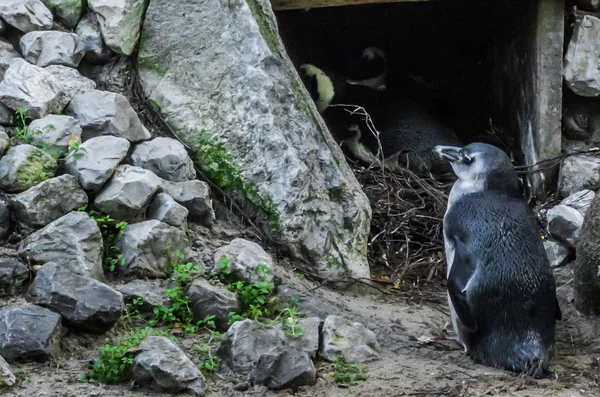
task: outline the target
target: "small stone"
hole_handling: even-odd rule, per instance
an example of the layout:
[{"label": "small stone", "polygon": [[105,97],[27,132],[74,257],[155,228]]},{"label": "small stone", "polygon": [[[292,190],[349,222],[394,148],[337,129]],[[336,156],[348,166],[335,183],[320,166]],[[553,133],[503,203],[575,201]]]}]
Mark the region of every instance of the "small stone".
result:
[{"label": "small stone", "polygon": [[282,346],[272,352],[261,355],[253,372],[251,378],[252,384],[265,385],[270,389],[279,390],[291,388],[297,388],[301,386],[310,386],[316,383],[316,369],[311,359],[307,353],[299,349],[287,346]]},{"label": "small stone", "polygon": [[6,150],[10,147],[11,143],[10,138],[3,127],[0,127],[0,158],[5,154]]},{"label": "small stone", "polygon": [[100,25],[94,12],[87,12],[77,26],[76,33],[82,40],[87,51],[85,59],[95,63],[107,61],[113,54],[104,44]]},{"label": "small stone", "polygon": [[114,51],[123,55],[131,55],[139,37],[145,2],[144,0],[88,0],[88,5],[97,15],[105,42]]},{"label": "small stone", "polygon": [[42,227],[72,211],[87,205],[88,201],[88,197],[79,185],[76,178],[70,175],[64,175],[49,179],[13,197],[10,202],[20,221],[32,227]]},{"label": "small stone", "polygon": [[575,94],[586,97],[596,97],[600,95],[600,70],[596,67],[600,62],[599,56],[596,46],[600,39],[600,19],[594,16],[589,15],[585,15],[582,19],[576,22],[573,31],[564,60],[564,76],[566,84]]},{"label": "small stone", "polygon": [[324,359],[331,362],[335,361],[340,356],[346,363],[360,363],[377,359],[379,358],[380,347],[375,335],[372,331],[366,328],[361,323],[353,323],[342,317],[334,315],[330,315],[325,320],[323,325],[322,336],[323,341],[321,349],[321,354]]},{"label": "small stone", "polygon": [[[213,271],[217,273],[221,272],[221,264],[224,258],[230,261],[227,267],[231,272],[231,276],[234,280],[245,281],[249,283],[253,283],[260,282],[260,278],[264,277],[264,282],[271,282],[273,279],[273,271],[274,263],[272,257],[263,250],[261,246],[253,242],[240,238],[236,238],[228,245],[221,247],[215,251],[214,258],[214,266]],[[261,265],[266,267],[270,270],[267,274],[263,271],[256,271],[257,267]]]},{"label": "small stone", "polygon": [[136,113],[124,96],[116,93],[96,90],[91,90],[74,96],[66,110],[67,113],[74,116],[78,121],[83,130],[82,138],[84,141],[90,138],[103,135],[111,135],[127,139],[132,142],[149,139],[151,135],[143,126]]},{"label": "small stone", "polygon": [[13,59],[21,57],[19,53],[15,50],[11,43],[4,39],[0,37],[0,82],[4,77],[5,73]]},{"label": "small stone", "polygon": [[73,29],[77,24],[81,16],[84,4],[84,0],[43,0],[47,7],[51,9],[56,17],[69,29]]},{"label": "small stone", "polygon": [[171,138],[158,137],[148,141],[138,144],[135,148],[131,156],[133,165],[153,171],[158,176],[163,179],[174,182],[181,182],[196,179],[196,174],[194,165],[185,148],[179,141]]},{"label": "small stone", "polygon": [[561,196],[566,197],[576,192],[586,189],[595,190],[600,187],[600,158],[587,155],[574,155],[566,158],[561,167],[559,176],[558,187]]},{"label": "small stone", "polygon": [[44,68],[52,77],[56,85],[68,96],[69,100],[78,94],[82,94],[95,89],[97,84],[92,80],[81,75],[77,69],[61,65],[51,65]]},{"label": "small stone", "polygon": [[112,216],[114,219],[121,220],[135,218],[146,206],[160,187],[160,179],[150,171],[137,167],[126,165],[122,165],[117,168],[113,176],[96,197],[94,203],[96,208],[101,211]]},{"label": "small stone", "polygon": [[39,270],[27,294],[27,299],[34,304],[47,308],[61,315],[65,324],[72,328],[94,333],[102,333],[112,328],[121,316],[124,310],[123,295],[103,283],[88,277],[76,275],[66,268],[55,263],[50,262],[43,265]]},{"label": "small stone", "polygon": [[592,201],[595,197],[595,192],[591,190],[585,189],[578,192],[572,194],[560,202],[560,204],[568,206],[577,210],[584,216],[590,206]]},{"label": "small stone", "polygon": [[100,190],[113,174],[115,170],[127,154],[130,146],[129,141],[125,139],[111,136],[99,136],[101,137],[92,138],[80,145],[80,149],[75,153],[70,153],[67,157],[65,164],[66,171],[70,174],[77,177],[82,187],[86,190],[96,192]]},{"label": "small stone", "polygon": [[73,117],[64,115],[49,115],[39,119],[32,121],[29,126],[29,130],[33,135],[33,139],[32,144],[36,146],[44,149],[47,153],[55,155],[60,155],[68,152],[70,142],[80,142],[82,131],[77,121]]},{"label": "small stone", "polygon": [[204,396],[207,388],[204,377],[200,371],[177,344],[168,338],[157,336],[149,336],[139,346],[140,353],[135,356],[132,371],[133,378],[137,384],[146,386],[166,392],[175,393],[186,390],[198,396]]},{"label": "small stone", "polygon": [[76,274],[93,278],[102,281],[104,277],[102,265],[103,242],[101,233],[96,222],[90,218],[86,212],[80,211],[74,211],[56,220],[40,230],[35,232],[26,238],[21,244],[19,255],[34,264],[44,264],[50,262],[55,262],[59,265],[63,265]]},{"label": "small stone", "polygon": [[183,206],[177,203],[172,197],[165,193],[158,193],[153,200],[147,211],[147,218],[151,219],[155,219],[176,227],[180,227],[185,225],[189,211]]},{"label": "small stone", "polygon": [[[294,325],[292,330],[292,324],[286,321],[286,317],[282,315],[283,324],[279,325],[284,333],[285,339],[285,345],[300,349],[308,353],[311,357],[315,357],[319,347],[319,329],[321,321],[318,317],[311,317],[298,320],[298,323]],[[299,334],[301,330],[301,335],[297,336],[295,334]]]},{"label": "small stone", "polygon": [[50,30],[53,26],[53,17],[51,11],[39,0],[3,0],[0,3],[0,17],[8,24],[25,33],[37,30]]},{"label": "small stone", "polygon": [[15,308],[0,311],[0,354],[7,362],[47,361],[56,357],[60,348],[60,339],[62,332],[60,315],[36,305],[29,305]]},{"label": "small stone", "polygon": [[164,293],[167,291],[167,288],[162,286],[160,280],[135,280],[125,284],[116,286],[115,289],[122,293],[126,304],[133,304],[134,299],[140,299],[143,303],[139,305],[134,305],[135,310],[137,310],[142,314],[153,315],[154,306],[159,305],[164,306],[169,304],[171,298],[165,297]]},{"label": "small stone", "polygon": [[209,186],[204,182],[196,180],[181,182],[171,182],[162,180],[162,186],[164,191],[172,197],[175,201],[188,209],[189,213],[188,218],[192,221],[199,223],[205,226],[210,226],[213,222],[215,218]]},{"label": "small stone", "polygon": [[126,276],[135,275],[153,278],[167,277],[171,272],[171,254],[184,251],[188,244],[186,236],[181,230],[156,220],[150,220],[127,225],[124,233],[120,235],[117,245],[124,259],[121,271]]},{"label": "small stone", "polygon": [[8,203],[0,198],[0,240],[4,240],[9,235],[11,228],[10,212]]},{"label": "small stone", "polygon": [[547,214],[548,224],[547,228],[549,233],[557,240],[568,245],[570,247],[574,249],[578,241],[584,218],[580,212],[573,208],[563,205],[558,205],[548,210]]},{"label": "small stone", "polygon": [[62,65],[76,68],[85,54],[85,48],[83,43],[77,35],[73,33],[54,31],[33,31],[22,36],[20,42],[21,52],[27,61],[35,65],[42,67],[53,65]]},{"label": "small stone", "polygon": [[570,250],[557,242],[546,240],[544,244],[545,251],[549,261],[551,268],[557,268],[562,266],[566,264],[570,256]]},{"label": "small stone", "polygon": [[202,320],[208,315],[215,315],[214,319],[217,330],[222,332],[228,329],[228,316],[230,312],[237,313],[241,310],[241,304],[236,294],[223,285],[219,283],[214,284],[204,279],[197,279],[192,284],[187,291],[187,295],[190,299],[192,306],[194,321],[198,321]]},{"label": "small stone", "polygon": [[0,83],[0,102],[13,110],[20,108],[24,109],[29,117],[33,119],[37,119],[64,109],[70,99],[56,79],[46,70],[37,66],[32,65],[22,58],[14,58],[5,73],[4,78]]},{"label": "small stone", "polygon": [[0,296],[12,295],[29,277],[29,272],[26,266],[17,260],[7,257],[0,257]]},{"label": "small stone", "polygon": [[247,319],[242,321],[238,321],[231,325],[220,344],[216,354],[225,361],[231,370],[237,373],[250,373],[261,356],[273,352],[284,343],[284,335],[280,328]]},{"label": "small stone", "polygon": [[17,380],[11,369],[9,365],[1,355],[0,357],[0,387],[11,387],[15,385]]},{"label": "small stone", "polygon": [[7,192],[16,193],[26,190],[54,176],[56,171],[57,165],[56,161],[47,153],[31,145],[22,144],[24,145],[12,146],[0,160],[0,187]]}]

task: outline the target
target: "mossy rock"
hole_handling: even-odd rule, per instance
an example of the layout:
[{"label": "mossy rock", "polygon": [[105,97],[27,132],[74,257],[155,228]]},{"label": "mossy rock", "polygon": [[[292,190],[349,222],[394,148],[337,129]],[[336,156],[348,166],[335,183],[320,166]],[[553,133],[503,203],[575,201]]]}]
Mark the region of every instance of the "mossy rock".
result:
[{"label": "mossy rock", "polygon": [[10,148],[6,154],[0,161],[0,187],[4,190],[11,193],[16,193],[24,191],[42,182],[55,176],[57,167],[57,163],[54,158],[42,150],[30,145],[19,145]]}]

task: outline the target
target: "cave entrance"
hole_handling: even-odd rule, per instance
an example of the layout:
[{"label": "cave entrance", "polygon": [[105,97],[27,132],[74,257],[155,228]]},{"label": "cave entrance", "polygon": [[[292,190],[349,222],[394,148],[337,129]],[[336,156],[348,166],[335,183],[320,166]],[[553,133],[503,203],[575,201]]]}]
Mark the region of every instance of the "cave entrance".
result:
[{"label": "cave entrance", "polygon": [[[382,48],[388,57],[388,90],[408,88],[413,95],[429,97],[433,100],[436,115],[454,129],[464,143],[486,141],[511,151],[518,164],[528,166],[560,155],[564,0],[459,0],[449,1],[405,0],[271,0],[278,24],[279,32],[291,60],[297,68],[306,62],[344,72],[349,55],[360,54],[363,48],[374,46]],[[528,174],[528,194],[542,200],[555,185],[556,167],[545,172]]]}]

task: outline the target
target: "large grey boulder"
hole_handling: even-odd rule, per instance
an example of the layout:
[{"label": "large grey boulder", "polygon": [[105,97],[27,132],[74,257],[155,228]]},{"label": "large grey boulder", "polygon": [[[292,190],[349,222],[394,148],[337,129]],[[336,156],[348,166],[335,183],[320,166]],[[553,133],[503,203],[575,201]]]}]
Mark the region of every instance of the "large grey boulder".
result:
[{"label": "large grey boulder", "polygon": [[34,280],[27,293],[27,299],[34,304],[47,308],[61,315],[66,325],[76,329],[96,333],[102,333],[112,328],[121,316],[124,310],[123,295],[107,285],[88,277],[76,275],[66,268],[55,263],[50,262],[43,265],[37,272]]},{"label": "large grey boulder", "polygon": [[209,188],[206,182],[195,180],[180,182],[171,182],[163,180],[161,185],[165,192],[170,196],[178,203],[188,209],[188,219],[206,226],[210,226],[214,221],[215,217]]},{"label": "large grey boulder", "polygon": [[[320,333],[320,329],[321,320],[317,317],[311,317],[299,319],[282,315],[282,323],[278,325],[284,333],[286,346],[290,346],[301,350],[313,357],[315,357],[319,347]],[[297,321],[297,324],[292,324],[291,321]]]},{"label": "large grey boulder", "polygon": [[134,359],[132,370],[132,377],[138,385],[149,386],[160,391],[175,393],[186,390],[197,396],[204,396],[207,388],[204,377],[196,366],[176,343],[166,337],[150,336],[139,345],[140,352]]},{"label": "large grey boulder", "polygon": [[573,193],[561,201],[560,204],[568,206],[577,210],[584,216],[589,208],[596,194],[594,191],[586,189]]},{"label": "large grey boulder", "polygon": [[374,360],[379,358],[381,349],[374,333],[359,323],[354,323],[342,317],[335,315],[330,315],[325,320],[322,331],[322,341],[321,354],[324,359],[331,362],[335,361],[339,356],[347,363],[360,363]]},{"label": "large grey boulder", "polygon": [[215,315],[214,319],[217,330],[224,331],[228,329],[228,316],[230,312],[237,313],[241,310],[241,304],[236,294],[220,283],[214,283],[201,278],[195,280],[189,288],[187,294],[191,302],[194,321],[198,321],[202,320],[209,315]]},{"label": "large grey boulder", "polygon": [[77,35],[73,33],[54,31],[33,31],[22,36],[20,42],[21,52],[27,61],[38,66],[43,67],[51,65],[62,65],[76,68],[85,54],[85,48],[83,43]]},{"label": "large grey boulder", "polygon": [[70,98],[74,97],[75,95],[84,93],[96,89],[96,83],[92,80],[80,74],[80,73],[77,69],[61,65],[51,65],[44,68],[44,70],[50,73],[56,85]]},{"label": "large grey boulder", "polygon": [[557,205],[547,211],[547,217],[548,223],[547,228],[549,233],[556,239],[574,249],[579,239],[579,235],[583,224],[584,217],[580,212],[573,208],[563,205]]},{"label": "large grey boulder", "polygon": [[66,171],[70,174],[77,177],[79,182],[84,189],[95,192],[99,191],[110,178],[117,167],[126,156],[130,146],[129,141],[123,138],[108,136],[99,136],[101,137],[92,138],[81,144],[80,149],[77,153],[70,153],[67,157],[65,164]]},{"label": "large grey boulder", "polygon": [[15,385],[17,380],[9,365],[1,355],[0,357],[0,388],[5,387],[11,387]]},{"label": "large grey boulder", "polygon": [[71,29],[76,26],[78,21],[81,16],[84,5],[84,0],[43,0],[47,7],[51,9],[58,20],[64,24],[67,28]]},{"label": "large grey boulder", "polygon": [[28,267],[15,259],[7,257],[0,257],[0,296],[11,295],[29,278],[29,272]]},{"label": "large grey boulder", "polygon": [[157,137],[151,140],[141,143],[137,145],[131,155],[133,165],[153,171],[157,176],[168,181],[178,182],[196,179],[196,173],[194,165],[185,148],[180,142],[171,138],[161,137]]},{"label": "large grey boulder", "polygon": [[56,171],[57,165],[56,161],[47,153],[31,145],[24,144],[11,147],[7,152],[0,160],[0,188],[8,192],[15,193],[24,191],[54,176]]},{"label": "large grey boulder", "polygon": [[46,361],[56,357],[60,350],[60,339],[62,335],[61,318],[58,314],[36,305],[29,305],[0,311],[0,355],[9,362]]},{"label": "large grey boulder", "polygon": [[556,268],[565,265],[567,261],[570,257],[570,250],[566,247],[561,244],[554,241],[546,240],[544,244],[545,251],[551,268]]},{"label": "large grey boulder", "polygon": [[94,203],[96,208],[118,220],[122,220],[136,217],[150,202],[155,193],[160,189],[160,179],[150,171],[137,167],[126,165],[122,165],[116,169],[113,176],[96,197]]},{"label": "large grey boulder", "polygon": [[245,374],[250,372],[263,354],[271,353],[284,344],[284,337],[283,332],[280,328],[247,319],[248,320],[238,321],[231,325],[221,342],[217,351],[217,355],[226,362],[230,369],[235,372]]},{"label": "large grey boulder", "polygon": [[127,276],[134,275],[155,278],[168,276],[172,271],[171,266],[177,252],[183,252],[188,246],[187,238],[181,230],[156,220],[150,220],[127,225],[125,232],[121,234],[117,243],[124,260],[120,271]]},{"label": "large grey boulder", "polygon": [[596,46],[600,39],[600,19],[591,15],[585,15],[582,19],[576,22],[570,42],[569,42],[564,62],[564,76],[567,85],[575,94],[586,97],[595,97],[600,95],[600,70],[596,67],[600,62],[600,55],[597,50]]},{"label": "large grey boulder", "polygon": [[153,200],[148,209],[146,216],[150,219],[155,219],[168,224],[172,226],[181,227],[186,225],[186,222],[189,211],[183,206],[177,203],[172,197],[165,193],[158,193]]},{"label": "large grey boulder", "polygon": [[16,58],[20,58],[20,54],[15,50],[11,43],[4,39],[0,37],[0,82],[4,78],[4,74],[10,65],[11,61]]},{"label": "large grey boulder", "polygon": [[311,359],[307,353],[299,349],[287,346],[283,346],[271,352],[261,355],[251,376],[251,382],[256,385],[264,385],[271,389],[278,390],[290,388],[297,388],[301,386],[309,386],[316,383],[316,369]]},{"label": "large grey boulder", "polygon": [[[156,305],[166,306],[170,303],[170,298],[164,295],[168,288],[162,285],[161,280],[134,280],[124,284],[115,286],[115,289],[122,294],[126,304],[132,304],[135,310],[136,310],[141,314],[154,316],[153,311]],[[134,300],[141,300],[141,304],[134,304]]]},{"label": "large grey boulder", "polygon": [[558,189],[561,196],[566,197],[576,192],[586,189],[595,190],[600,187],[600,158],[588,155],[574,155],[565,159],[560,170],[558,184]]},{"label": "large grey boulder", "polygon": [[29,32],[37,30],[48,30],[52,28],[53,24],[53,16],[50,10],[43,4],[41,0],[3,0],[0,3],[0,16],[5,22],[23,32]]},{"label": "large grey boulder", "polygon": [[134,49],[140,34],[140,27],[144,10],[145,0],[88,0],[88,5],[97,15],[105,42],[114,51],[123,55],[131,55]]},{"label": "large grey boulder", "polygon": [[104,279],[102,264],[103,242],[101,233],[96,222],[90,218],[88,214],[82,211],[74,211],[60,218],[40,230],[35,232],[26,238],[21,244],[19,255],[35,264],[44,264],[48,262],[55,262],[66,267],[76,274],[91,277],[101,281]]},{"label": "large grey boulder", "polygon": [[150,133],[145,129],[134,110],[124,96],[117,93],[95,90],[90,91],[80,94],[74,96],[69,105],[66,112],[76,118],[83,130],[82,137],[84,141],[90,138],[103,135],[111,135],[127,139],[132,142],[148,139],[151,137]]},{"label": "large grey boulder", "polygon": [[[273,274],[274,262],[271,256],[258,244],[241,238],[236,238],[228,245],[218,248],[214,254],[214,264],[213,271],[218,274],[221,273],[221,265],[224,260],[229,262],[227,267],[231,272],[230,276],[235,280],[244,281],[250,283],[254,283],[259,282],[262,277],[267,282],[273,281]],[[257,271],[257,267],[261,265],[266,266],[269,271]]]},{"label": "large grey boulder", "polygon": [[[257,210],[267,215],[267,223],[273,236],[293,254],[310,264],[310,271],[326,278],[336,279],[343,276],[368,277],[367,246],[371,215],[369,203],[342,154],[325,127],[286,53],[277,33],[275,19],[268,2],[238,2],[235,7],[224,7],[220,1],[171,0],[152,0],[146,13],[143,36],[138,60],[144,85],[150,100],[163,114],[185,144],[195,149],[198,155],[194,160],[204,173],[223,189],[245,204],[252,203]],[[261,36],[261,30],[268,32],[268,41]],[[253,11],[259,16],[260,25],[256,22]]]},{"label": "large grey boulder", "polygon": [[67,174],[47,180],[17,195],[12,197],[10,203],[20,222],[22,222],[32,227],[42,227],[63,216],[88,204],[88,198],[86,194],[79,185],[76,178]]},{"label": "large grey boulder", "polygon": [[10,231],[11,224],[10,215],[10,211],[8,203],[0,198],[0,240],[4,240],[8,235]]},{"label": "large grey boulder", "polygon": [[63,110],[70,98],[56,79],[47,70],[31,64],[22,58],[14,58],[11,62],[9,67],[4,74],[4,78],[0,83],[0,102],[13,110],[21,108],[27,111],[28,116],[34,119]]},{"label": "large grey boulder", "polygon": [[85,59],[95,62],[100,62],[108,60],[111,57],[112,53],[104,44],[102,36],[101,28],[95,13],[91,12],[87,12],[76,27],[76,34],[80,37],[84,44],[85,49],[87,53]]},{"label": "large grey boulder", "polygon": [[29,126],[29,130],[33,135],[33,139],[32,144],[51,154],[58,155],[67,153],[69,148],[70,142],[75,142],[80,141],[82,131],[77,120],[70,116],[62,115],[49,115],[39,119],[32,121]]}]

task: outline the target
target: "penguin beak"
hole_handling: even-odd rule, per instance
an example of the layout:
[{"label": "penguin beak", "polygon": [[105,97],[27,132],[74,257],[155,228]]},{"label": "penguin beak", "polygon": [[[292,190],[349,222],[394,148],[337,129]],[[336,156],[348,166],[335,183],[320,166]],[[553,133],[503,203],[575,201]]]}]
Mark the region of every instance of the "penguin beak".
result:
[{"label": "penguin beak", "polygon": [[459,160],[460,158],[459,153],[462,148],[460,147],[446,146],[442,146],[438,145],[432,150],[437,153],[440,158],[445,159],[451,162],[454,162]]}]

